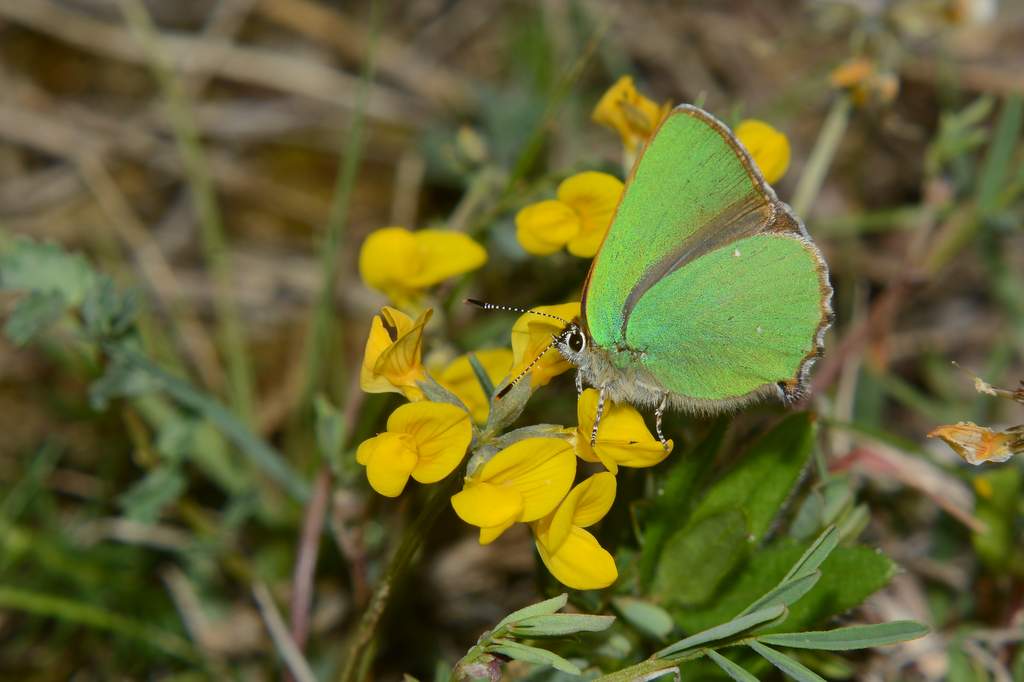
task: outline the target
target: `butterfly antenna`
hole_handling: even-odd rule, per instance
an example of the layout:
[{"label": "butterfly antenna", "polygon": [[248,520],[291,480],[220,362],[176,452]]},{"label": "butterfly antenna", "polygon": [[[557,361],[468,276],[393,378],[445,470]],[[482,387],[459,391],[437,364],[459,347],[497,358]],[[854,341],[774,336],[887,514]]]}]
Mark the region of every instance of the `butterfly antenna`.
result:
[{"label": "butterfly antenna", "polygon": [[513,379],[495,395],[495,399],[499,400],[509,393],[516,384],[525,377],[546,353],[555,346],[558,340],[556,335],[549,344]]},{"label": "butterfly antenna", "polygon": [[571,322],[558,316],[548,313],[531,310],[519,307],[502,305],[486,302],[471,298],[467,298],[463,300],[467,304],[473,305],[485,310],[496,310],[525,313],[557,320],[562,322],[567,325]]}]

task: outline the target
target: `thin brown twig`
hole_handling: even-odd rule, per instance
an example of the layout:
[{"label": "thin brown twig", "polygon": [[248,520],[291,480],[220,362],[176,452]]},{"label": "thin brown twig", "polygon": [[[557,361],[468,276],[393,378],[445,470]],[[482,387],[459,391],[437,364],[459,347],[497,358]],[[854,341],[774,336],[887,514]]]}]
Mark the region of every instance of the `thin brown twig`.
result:
[{"label": "thin brown twig", "polygon": [[312,495],[306,509],[303,522],[298,553],[293,574],[293,586],[290,607],[291,635],[300,652],[304,649],[309,633],[309,624],[313,594],[313,583],[321,539],[329,501],[332,477],[329,466],[323,466],[318,473],[313,485]]}]

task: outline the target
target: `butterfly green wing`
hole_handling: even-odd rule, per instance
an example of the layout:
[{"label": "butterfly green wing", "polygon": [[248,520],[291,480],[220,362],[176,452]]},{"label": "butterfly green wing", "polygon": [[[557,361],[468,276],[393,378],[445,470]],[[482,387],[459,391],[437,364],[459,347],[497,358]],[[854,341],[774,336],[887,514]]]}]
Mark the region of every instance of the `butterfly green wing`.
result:
[{"label": "butterfly green wing", "polygon": [[614,362],[623,367],[640,361],[667,390],[711,409],[717,401],[731,401],[783,385],[791,394],[798,391],[810,359],[817,354],[830,314],[826,264],[798,221],[764,181],[750,157],[724,124],[699,108],[681,104],[668,116],[638,160],[605,240],[593,264],[584,293],[582,319],[595,345],[612,354]]}]

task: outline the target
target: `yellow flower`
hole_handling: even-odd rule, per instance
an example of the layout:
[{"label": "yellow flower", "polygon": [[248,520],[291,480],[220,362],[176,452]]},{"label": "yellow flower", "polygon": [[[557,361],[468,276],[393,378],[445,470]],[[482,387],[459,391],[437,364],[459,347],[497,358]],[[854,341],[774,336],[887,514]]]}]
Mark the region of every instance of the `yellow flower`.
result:
[{"label": "yellow flower", "polygon": [[600,462],[614,475],[620,466],[641,468],[653,466],[664,460],[671,451],[673,443],[668,440],[668,450],[650,433],[641,414],[630,405],[606,401],[599,427],[598,436],[594,447],[589,443],[596,414],[599,391],[588,387],[578,401],[578,426],[574,437],[576,454],[582,459],[589,462]]},{"label": "yellow flower", "polygon": [[517,238],[524,250],[535,255],[548,255],[566,246],[573,255],[591,259],[599,248],[609,227],[623,189],[623,183],[613,176],[602,172],[589,171],[576,174],[564,180],[557,189],[557,200],[548,200],[529,205],[520,210],[516,216]]},{"label": "yellow flower", "polygon": [[387,227],[376,230],[367,237],[360,251],[359,268],[362,279],[367,285],[384,293],[393,301],[400,304],[408,304],[418,301],[422,290],[450,277],[471,271],[483,265],[487,259],[486,250],[468,236],[454,230],[426,229],[413,232],[402,227]]},{"label": "yellow flower", "polygon": [[899,91],[899,79],[894,73],[880,69],[875,61],[865,57],[854,57],[832,70],[829,76],[832,87],[848,91],[853,102],[860,106],[875,104],[888,104],[895,99]]},{"label": "yellow flower", "polygon": [[416,383],[426,378],[421,359],[423,330],[432,314],[431,308],[424,311],[415,321],[397,309],[385,306],[373,319],[365,350],[360,375],[360,385],[363,391],[370,393],[400,392],[410,400],[422,400],[423,393]]},{"label": "yellow flower", "polygon": [[[553,348],[549,348],[553,337],[562,331],[566,326],[557,320],[528,313],[523,313],[514,324],[511,333],[511,341],[514,363],[510,375],[514,379],[541,353],[545,354],[536,363],[531,371],[531,387],[536,388],[546,385],[556,376],[570,369],[572,365]],[[579,317],[580,311],[579,302],[537,307],[532,310],[553,315],[569,321]]]},{"label": "yellow flower", "polygon": [[766,181],[770,184],[774,183],[784,176],[790,161],[790,143],[785,135],[767,123],[756,119],[746,119],[737,126],[735,133],[737,137],[747,150],[760,170]]},{"label": "yellow flower", "polygon": [[[482,387],[469,361],[469,353],[457,358],[436,376],[438,382],[458,397],[466,406],[476,423],[486,423],[489,411],[489,397],[485,395]],[[485,370],[492,383],[497,386],[508,375],[513,361],[512,351],[505,348],[478,351],[473,353]]]},{"label": "yellow flower", "polygon": [[545,565],[555,578],[567,586],[576,589],[596,589],[606,587],[614,582],[618,576],[614,559],[585,528],[595,523],[605,516],[613,503],[616,491],[616,479],[611,473],[602,472],[592,476],[577,486],[568,494],[555,511],[533,525],[537,549]]},{"label": "yellow flower", "polygon": [[458,407],[444,403],[421,402],[402,405],[389,416],[387,431],[365,441],[358,448],[356,458],[358,463],[366,466],[368,480],[372,488],[380,494],[389,497],[398,496],[403,490],[410,476],[420,483],[433,483],[446,477],[461,461],[472,438],[472,428],[468,413]]},{"label": "yellow flower", "polygon": [[997,432],[970,422],[958,422],[957,424],[942,426],[930,432],[927,437],[937,437],[943,440],[960,456],[970,464],[977,465],[987,461],[996,462],[1003,462],[1009,459],[1012,455],[1024,453],[1024,426],[1013,427],[1004,432]]},{"label": "yellow flower", "polygon": [[567,494],[575,476],[576,465],[571,443],[561,438],[526,438],[500,451],[466,479],[464,489],[452,497],[451,501],[456,514],[469,524],[480,527],[480,544],[489,544],[515,523],[535,521],[549,514]]},{"label": "yellow flower", "polygon": [[592,113],[592,118],[595,122],[617,131],[628,154],[634,155],[640,145],[646,142],[654,133],[661,122],[668,114],[672,104],[668,101],[660,105],[637,92],[632,76],[622,76],[601,98]]}]

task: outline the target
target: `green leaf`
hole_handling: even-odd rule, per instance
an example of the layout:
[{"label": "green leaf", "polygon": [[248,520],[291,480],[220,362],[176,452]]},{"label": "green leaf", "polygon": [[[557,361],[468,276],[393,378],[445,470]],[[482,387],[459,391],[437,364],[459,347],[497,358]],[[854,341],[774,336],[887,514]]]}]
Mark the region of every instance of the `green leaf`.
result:
[{"label": "green leaf", "polygon": [[830,526],[816,539],[793,565],[777,586],[749,605],[740,615],[777,603],[792,605],[808,592],[818,581],[821,575],[818,569],[835,548],[838,542],[838,530]]},{"label": "green leaf", "polygon": [[[895,572],[895,565],[882,553],[869,547],[837,547],[819,567],[822,576],[810,591],[790,607],[788,629],[812,627],[826,618],[841,613],[858,605],[868,596],[886,584]],[[700,630],[723,621],[740,612],[749,604],[772,590],[806,554],[806,546],[791,543],[787,540],[778,545],[760,551],[745,562],[742,570],[707,607],[686,609],[674,613],[678,625],[690,631]]]},{"label": "green leaf", "polygon": [[119,293],[112,279],[104,275],[96,277],[94,286],[89,289],[82,304],[82,314],[87,332],[95,339],[114,338],[128,332],[134,321],[136,308],[134,296]]},{"label": "green leaf", "polygon": [[514,386],[502,397],[498,399],[498,393],[492,394],[490,402],[490,409],[487,423],[484,431],[494,434],[500,433],[515,421],[520,416],[531,396],[530,378],[525,378]]},{"label": "green leaf", "polygon": [[552,614],[550,615],[538,615],[512,623],[507,626],[507,631],[522,637],[559,636],[583,632],[600,632],[611,626],[615,619],[613,616],[578,614]]},{"label": "green leaf", "polygon": [[793,648],[839,651],[868,648],[893,644],[921,637],[929,632],[929,628],[914,621],[894,621],[886,623],[848,626],[827,631],[816,631],[792,633],[783,633],[759,636],[758,640],[765,643]]},{"label": "green leaf", "polygon": [[839,534],[836,528],[830,527],[824,530],[807,549],[797,562],[793,565],[785,577],[784,581],[803,577],[818,570],[821,565],[836,548],[839,538]]},{"label": "green leaf", "polygon": [[715,662],[729,677],[737,682],[758,682],[756,677],[737,664],[710,648],[707,653],[709,658]]},{"label": "green leaf", "polygon": [[425,380],[418,381],[417,386],[423,391],[426,398],[431,402],[446,403],[454,405],[468,411],[463,402],[456,396],[447,389],[440,385],[433,377],[428,374]]},{"label": "green leaf", "polygon": [[663,479],[658,482],[653,502],[644,515],[642,546],[639,569],[641,582],[645,585],[651,585],[664,543],[672,532],[684,526],[694,503],[695,493],[710,471],[716,456],[720,449],[730,422],[729,418],[723,417],[715,421],[707,435],[692,451],[673,457],[674,463]]},{"label": "green leaf", "polygon": [[467,357],[471,367],[483,391],[485,397],[489,400],[494,395],[495,391],[493,383],[488,375],[486,370],[480,362],[475,353],[469,353]]},{"label": "green leaf", "polygon": [[651,591],[655,595],[669,603],[688,605],[702,604],[711,598],[722,581],[739,563],[747,555],[749,534],[746,519],[740,509],[732,509],[716,515],[703,518],[672,535],[666,542],[660,558]]},{"label": "green leaf", "polygon": [[316,440],[321,456],[333,466],[338,464],[346,436],[344,422],[341,413],[324,394],[318,394],[314,400]]},{"label": "green leaf", "polygon": [[821,577],[821,571],[815,571],[797,578],[790,579],[782,582],[748,607],[740,615],[777,604],[789,606],[797,602],[815,586]]},{"label": "green leaf", "polygon": [[60,294],[70,307],[81,303],[90,289],[95,285],[96,274],[83,256],[66,252],[59,245],[48,243],[39,243],[26,238],[15,240],[13,247],[0,254],[0,289]]},{"label": "green leaf", "polygon": [[738,463],[715,484],[694,510],[691,523],[728,510],[741,509],[746,515],[751,543],[758,543],[762,539],[791,493],[810,457],[813,443],[813,426],[809,414],[799,413],[787,417],[755,443]]},{"label": "green leaf", "polygon": [[799,682],[826,682],[823,678],[793,659],[780,652],[774,650],[755,641],[750,643],[751,648],[781,671]]},{"label": "green leaf", "polygon": [[45,330],[64,314],[67,308],[66,299],[58,292],[45,292],[37,291],[30,293],[19,301],[9,316],[4,326],[5,335],[16,345],[24,345]]},{"label": "green leaf", "polygon": [[670,614],[660,607],[647,601],[632,597],[621,596],[612,598],[612,605],[630,625],[643,632],[656,638],[661,639],[668,636],[674,628],[674,624]]},{"label": "green leaf", "polygon": [[513,659],[533,663],[551,666],[560,671],[575,675],[581,675],[580,669],[569,661],[554,653],[546,650],[526,645],[516,642],[504,640],[488,646],[484,649],[489,653],[499,653]]},{"label": "green leaf", "polygon": [[1005,101],[996,124],[995,131],[980,172],[977,188],[977,199],[980,212],[984,215],[997,208],[997,200],[1005,186],[1010,164],[1015,153],[1024,119],[1024,99],[1019,95],[1010,95]]},{"label": "green leaf", "polygon": [[155,522],[163,509],[178,499],[186,488],[186,480],[178,468],[168,466],[155,469],[118,497],[118,501],[128,518],[147,524]]},{"label": "green leaf", "polygon": [[493,629],[497,630],[505,626],[519,622],[528,618],[544,615],[549,615],[554,614],[566,605],[568,597],[568,593],[564,593],[559,596],[530,605],[506,615]]},{"label": "green leaf", "polygon": [[97,410],[104,410],[111,400],[123,397],[137,397],[158,391],[161,387],[161,382],[132,362],[121,356],[114,356],[110,361],[104,373],[89,386],[89,397],[92,407]]},{"label": "green leaf", "polygon": [[681,640],[655,653],[651,658],[668,658],[673,655],[704,644],[727,638],[746,631],[764,623],[780,618],[787,611],[783,605],[775,605],[746,615],[740,616],[728,622],[716,626]]}]

